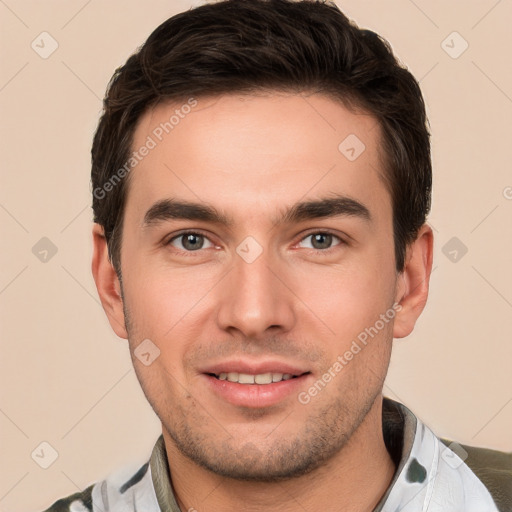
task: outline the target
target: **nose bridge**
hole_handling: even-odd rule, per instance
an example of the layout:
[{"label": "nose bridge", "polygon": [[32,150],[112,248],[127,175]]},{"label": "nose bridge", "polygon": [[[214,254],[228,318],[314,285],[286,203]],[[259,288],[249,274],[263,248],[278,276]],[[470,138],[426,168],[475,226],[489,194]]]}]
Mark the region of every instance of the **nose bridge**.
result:
[{"label": "nose bridge", "polygon": [[236,328],[244,333],[248,337],[254,337],[263,332],[270,326],[280,327],[286,330],[290,328],[293,321],[293,307],[292,300],[293,296],[279,278],[279,262],[266,250],[253,240],[246,240],[237,247],[237,253],[233,260],[233,270],[227,275],[228,279],[220,302],[218,319],[223,329]]}]

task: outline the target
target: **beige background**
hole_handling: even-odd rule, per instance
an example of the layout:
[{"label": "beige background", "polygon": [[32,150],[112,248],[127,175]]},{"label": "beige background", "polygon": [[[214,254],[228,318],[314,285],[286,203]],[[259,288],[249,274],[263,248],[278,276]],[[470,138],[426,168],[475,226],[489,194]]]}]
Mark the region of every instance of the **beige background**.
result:
[{"label": "beige background", "polygon": [[[166,18],[193,5],[190,1],[76,0],[70,1],[0,0],[2,63],[0,73],[1,159],[0,217],[3,245],[0,255],[1,361],[0,429],[1,443],[0,511],[42,510],[56,499],[85,487],[121,466],[145,461],[159,432],[159,422],[144,398],[132,368],[126,344],[112,333],[99,302],[91,273],[90,146],[106,85],[115,68]],[[408,339],[397,340],[384,393],[405,403],[438,434],[470,444],[512,451],[512,379],[511,375],[512,279],[512,178],[511,167],[512,73],[510,68],[512,1],[338,0],[338,5],[360,25],[372,29],[389,39],[399,57],[421,81],[433,130],[434,195],[430,222],[437,237],[429,303],[414,332]],[[60,47],[44,60],[30,46],[42,31],[48,31]],[[58,452],[58,459],[45,471],[30,456],[44,440]],[[44,264],[31,251],[42,237],[48,237],[59,251]],[[444,245],[456,236],[469,250],[454,263],[443,252]],[[470,46],[456,60],[447,54],[461,49],[463,41],[449,34],[456,30]]]}]

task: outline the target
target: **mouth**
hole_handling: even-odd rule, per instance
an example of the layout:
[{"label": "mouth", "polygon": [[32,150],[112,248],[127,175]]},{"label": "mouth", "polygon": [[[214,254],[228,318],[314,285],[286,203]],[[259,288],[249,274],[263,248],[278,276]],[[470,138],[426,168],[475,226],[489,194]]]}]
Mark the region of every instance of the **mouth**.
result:
[{"label": "mouth", "polygon": [[217,379],[217,380],[246,385],[267,385],[280,382],[298,378],[311,372],[306,372],[296,375],[289,373],[271,372],[256,374],[233,372],[222,372],[220,373],[206,373],[208,375]]},{"label": "mouth", "polygon": [[286,404],[303,389],[307,389],[314,377],[311,371],[305,371],[283,364],[266,364],[259,368],[252,368],[248,364],[244,369],[242,364],[235,363],[222,365],[216,368],[211,368],[202,372],[203,382],[206,391],[212,393],[221,403],[244,408],[261,409],[281,404]]}]

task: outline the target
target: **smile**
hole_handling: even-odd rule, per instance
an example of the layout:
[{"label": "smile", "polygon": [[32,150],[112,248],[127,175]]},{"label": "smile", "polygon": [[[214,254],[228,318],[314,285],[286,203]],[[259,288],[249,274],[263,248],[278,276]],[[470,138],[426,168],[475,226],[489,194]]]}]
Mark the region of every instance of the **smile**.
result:
[{"label": "smile", "polygon": [[233,372],[226,373],[225,371],[219,374],[209,374],[220,380],[226,380],[230,382],[242,384],[252,384],[265,385],[288,380],[299,377],[298,376],[287,373],[273,373],[271,372],[254,375],[252,374]]},{"label": "smile", "polygon": [[291,373],[273,372],[258,373],[224,372],[216,373],[208,372],[203,374],[205,388],[224,403],[228,403],[235,406],[247,408],[264,408],[279,404],[307,388],[308,384],[313,377],[311,372],[300,373],[296,375]]}]

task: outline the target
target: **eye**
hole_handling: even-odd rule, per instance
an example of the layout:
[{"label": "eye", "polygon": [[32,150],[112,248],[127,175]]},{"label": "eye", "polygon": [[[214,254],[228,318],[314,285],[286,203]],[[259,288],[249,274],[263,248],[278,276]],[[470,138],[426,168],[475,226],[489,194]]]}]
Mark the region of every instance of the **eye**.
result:
[{"label": "eye", "polygon": [[[214,246],[205,235],[201,234],[201,233],[189,231],[190,232],[184,232],[170,239],[166,244],[171,246],[176,247],[182,251],[187,252],[194,252],[200,249],[204,248],[204,242],[207,241],[212,245],[209,246],[213,247]],[[181,247],[174,244],[179,243]]]},{"label": "eye", "polygon": [[[196,252],[202,249],[216,247],[204,234],[194,231],[188,231],[178,234],[168,240],[165,245],[169,245],[177,249],[182,252],[189,253]],[[299,245],[308,239],[311,239],[310,247],[305,246],[318,252],[328,252],[339,245],[344,245],[346,242],[338,236],[326,231],[318,231],[309,234],[301,239]],[[332,245],[334,240],[338,240],[339,243]],[[210,244],[205,247],[205,243]]]},{"label": "eye", "polygon": [[311,233],[302,239],[301,242],[310,238],[311,238],[311,248],[318,251],[323,252],[327,252],[331,249],[333,249],[332,245],[333,239],[337,239],[340,243],[335,245],[341,245],[345,243],[341,238],[329,232],[320,231],[318,232]]}]

